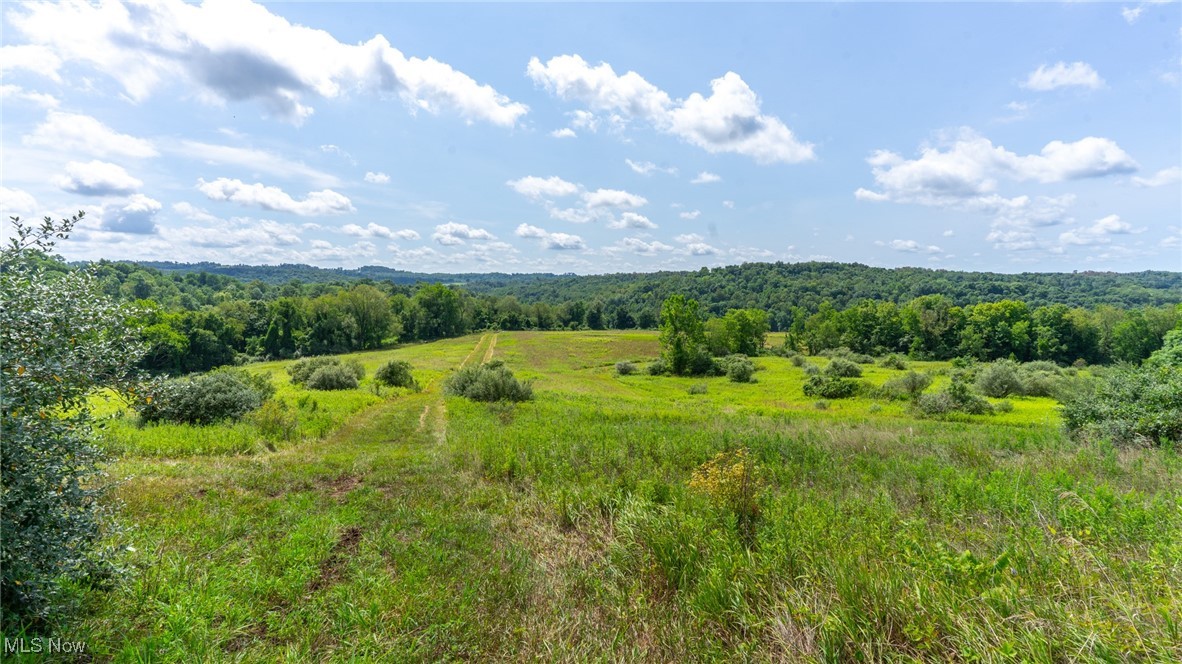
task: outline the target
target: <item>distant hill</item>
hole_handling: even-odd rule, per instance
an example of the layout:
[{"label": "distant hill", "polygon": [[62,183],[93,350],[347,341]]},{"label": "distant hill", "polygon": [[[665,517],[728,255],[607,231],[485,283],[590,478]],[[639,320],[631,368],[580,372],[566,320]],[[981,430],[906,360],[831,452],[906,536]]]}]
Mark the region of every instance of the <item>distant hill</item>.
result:
[{"label": "distant hill", "polygon": [[887,300],[902,303],[925,294],[942,293],[960,305],[1014,298],[1036,307],[1056,303],[1087,307],[1102,305],[1133,307],[1182,303],[1182,272],[1150,271],[1131,273],[1088,272],[1010,274],[910,268],[880,268],[863,265],[826,262],[790,263],[755,263],[692,271],[590,275],[475,273],[418,273],[376,266],[347,269],[331,269],[292,264],[273,266],[225,265],[209,263],[142,262],[138,264],[168,273],[206,272],[248,281],[257,280],[269,284],[282,284],[294,280],[309,283],[343,282],[360,280],[389,281],[406,286],[422,282],[461,285],[472,293],[515,297],[524,302],[562,303],[574,300],[597,301],[636,308],[657,308],[668,295],[679,293],[698,299],[709,310],[718,314],[731,307],[759,307],[774,311],[793,305],[814,311],[824,300],[841,309],[863,299]]}]

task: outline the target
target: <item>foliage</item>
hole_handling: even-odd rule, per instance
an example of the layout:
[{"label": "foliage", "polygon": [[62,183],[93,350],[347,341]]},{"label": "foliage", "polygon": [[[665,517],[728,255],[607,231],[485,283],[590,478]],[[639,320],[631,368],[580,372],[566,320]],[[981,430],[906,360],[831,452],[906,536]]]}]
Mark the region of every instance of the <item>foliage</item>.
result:
[{"label": "foliage", "polygon": [[724,316],[707,321],[705,331],[705,342],[713,355],[740,354],[750,356],[757,355],[764,348],[770,325],[767,312],[760,309],[729,309]]},{"label": "foliage", "polygon": [[656,376],[665,375],[669,373],[669,368],[664,359],[658,358],[658,359],[649,364],[647,368],[647,372],[649,375]]},{"label": "foliage", "polygon": [[1176,369],[1182,369],[1182,327],[1170,331],[1165,335],[1162,347],[1153,353],[1146,361],[1147,365],[1153,367],[1168,367]]},{"label": "foliage", "polygon": [[616,363],[615,368],[617,375],[624,376],[631,375],[637,372],[637,366],[633,363],[629,361],[623,361]]},{"label": "foliage", "polygon": [[972,392],[969,382],[969,373],[959,371],[953,374],[951,382],[944,391],[933,393],[921,394],[915,401],[915,407],[918,412],[925,415],[934,416],[943,415],[954,412],[960,412],[977,415],[993,414],[993,408],[986,399]]},{"label": "foliage", "polygon": [[753,375],[755,371],[755,365],[746,355],[734,354],[721,359],[719,365],[731,382],[746,383],[753,382]]},{"label": "foliage", "polygon": [[1024,387],[1017,363],[1010,360],[998,360],[982,367],[977,376],[976,387],[983,394],[990,397],[998,398],[1024,394]]},{"label": "foliage", "polygon": [[1124,366],[1102,372],[1092,390],[1082,390],[1066,396],[1061,412],[1068,431],[1078,437],[1099,437],[1123,444],[1139,444],[1182,443],[1182,370],[1171,367],[1139,367]]},{"label": "foliage", "polygon": [[374,380],[380,384],[392,387],[401,387],[417,390],[419,387],[412,373],[413,368],[409,362],[402,360],[391,360],[375,371]]},{"label": "foliage", "polygon": [[236,420],[259,407],[275,390],[266,377],[248,373],[243,369],[224,368],[205,374],[167,381],[156,386],[137,403],[137,409],[144,422],[168,422],[204,425],[227,419]]},{"label": "foliage", "polygon": [[699,395],[708,393],[708,387],[706,383],[696,383],[687,388],[687,393],[691,395]]},{"label": "foliage", "polygon": [[755,540],[755,532],[760,514],[760,506],[758,500],[761,484],[759,469],[746,448],[740,448],[736,450],[720,452],[695,470],[688,483],[689,488],[705,495],[718,506],[726,509],[734,515],[739,536],[749,548]]},{"label": "foliage", "polygon": [[8,636],[25,627],[38,630],[67,607],[66,585],[102,582],[117,571],[112,551],[99,544],[118,530],[112,519],[114,505],[103,498],[108,488],[102,466],[105,458],[93,441],[92,395],[106,388],[127,396],[136,390],[135,366],[145,349],[130,321],[134,312],[103,295],[95,278],[87,271],[54,269],[54,261],[45,261],[43,252],[50,250],[57,239],[65,239],[83,214],[56,223],[47,217],[36,227],[12,217],[13,234],[0,254],[0,372],[3,378],[3,397],[0,401],[0,429],[3,433],[0,455],[0,616]]},{"label": "foliage", "polygon": [[359,385],[358,372],[352,370],[349,366],[341,364],[328,364],[315,369],[305,382],[308,389],[326,391],[356,389]]},{"label": "foliage", "polygon": [[701,357],[709,355],[704,347],[705,335],[698,302],[680,295],[672,295],[662,304],[660,316],[660,331],[661,357],[673,375],[701,375],[704,362]]},{"label": "foliage", "polygon": [[324,356],[301,359],[288,366],[286,370],[290,376],[292,384],[303,385],[309,383],[312,376],[320,369],[328,367],[342,367],[345,371],[353,376],[352,386],[356,387],[365,374],[365,369],[357,360],[342,361],[339,357]]},{"label": "foliage", "polygon": [[290,441],[297,437],[299,426],[299,418],[296,411],[288,406],[286,402],[268,398],[259,408],[248,414],[249,421],[256,426],[265,438],[277,441]]},{"label": "foliage", "polygon": [[882,359],[879,363],[879,366],[886,368],[897,370],[906,370],[907,365],[903,357],[897,354],[890,354]]},{"label": "foliage", "polygon": [[827,375],[843,378],[857,378],[862,376],[862,371],[859,365],[849,360],[839,358],[833,358],[824,370]]},{"label": "foliage", "polygon": [[915,400],[932,384],[932,377],[928,374],[911,370],[902,376],[888,380],[882,386],[883,391],[892,396],[903,397]]},{"label": "foliage", "polygon": [[860,385],[858,381],[840,377],[832,374],[820,375],[812,375],[804,384],[802,389],[806,396],[833,399],[848,398],[856,395],[860,389]]},{"label": "foliage", "polygon": [[521,402],[533,399],[533,388],[528,381],[521,381],[516,378],[510,369],[497,359],[489,363],[461,368],[449,377],[444,384],[445,393],[452,396],[460,396],[476,401],[490,402],[503,401]]}]

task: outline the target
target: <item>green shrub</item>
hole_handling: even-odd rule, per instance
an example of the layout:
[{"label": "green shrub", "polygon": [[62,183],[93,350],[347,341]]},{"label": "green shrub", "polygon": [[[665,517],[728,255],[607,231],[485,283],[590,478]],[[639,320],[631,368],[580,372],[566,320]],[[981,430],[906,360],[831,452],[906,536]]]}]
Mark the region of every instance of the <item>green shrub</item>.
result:
[{"label": "green shrub", "polygon": [[305,385],[308,389],[328,391],[335,390],[356,389],[359,385],[359,379],[356,372],[349,367],[341,364],[330,364],[318,367],[306,381]]},{"label": "green shrub", "polygon": [[915,401],[915,408],[920,414],[932,416],[942,415],[953,412],[960,412],[979,415],[990,414],[995,411],[986,399],[972,392],[968,381],[970,374],[958,371],[952,375],[952,380],[948,388],[940,392],[932,394],[920,394]]},{"label": "green shrub", "polygon": [[274,388],[265,376],[252,375],[244,370],[223,368],[206,374],[167,381],[156,387],[136,405],[143,422],[165,421],[169,422],[202,425],[229,419],[237,420],[247,413],[260,407],[267,398],[274,392]]},{"label": "green shrub", "polygon": [[755,371],[755,367],[752,361],[746,355],[731,355],[722,359],[719,363],[724,370],[726,375],[730,381],[744,383],[753,382],[753,375]]},{"label": "green shrub", "polygon": [[843,378],[856,378],[861,377],[862,373],[861,367],[856,363],[852,361],[840,358],[833,358],[825,369],[825,373],[831,376]]},{"label": "green shrub", "polygon": [[704,383],[700,383],[689,386],[687,392],[692,395],[699,395],[708,393],[708,386]]},{"label": "green shrub", "polygon": [[922,394],[915,400],[915,407],[917,411],[925,415],[934,416],[942,415],[957,410],[956,404],[946,391],[942,391],[936,393]]},{"label": "green shrub", "polygon": [[527,382],[519,381],[501,361],[497,360],[490,363],[461,368],[444,383],[444,393],[454,396],[460,396],[476,401],[490,402],[501,401],[526,401],[533,398],[532,386]]},{"label": "green shrub", "polygon": [[1096,378],[1092,389],[1079,390],[1066,396],[1061,410],[1066,428],[1073,436],[1085,438],[1107,438],[1122,444],[1155,444],[1167,442],[1177,445],[1182,442],[1182,370],[1165,367],[1118,367],[1108,370]]},{"label": "green shrub", "polygon": [[908,367],[905,361],[900,355],[894,354],[890,354],[882,359],[879,364],[883,367],[898,370],[904,370]]},{"label": "green shrub", "polygon": [[985,395],[996,398],[1023,394],[1023,383],[1016,363],[1010,360],[998,360],[984,366],[978,374],[976,382],[977,389]]},{"label": "green shrub", "polygon": [[351,373],[358,383],[365,375],[364,367],[356,359],[343,362],[340,358],[331,356],[319,356],[299,360],[288,366],[287,372],[291,377],[291,383],[299,385],[304,385],[308,383],[314,373],[323,367],[343,367]]},{"label": "green shrub", "polygon": [[803,386],[803,391],[806,396],[830,399],[848,398],[856,395],[861,387],[858,381],[843,378],[833,375],[816,375],[809,378]]},{"label": "green shrub", "polygon": [[1022,388],[1020,393],[1026,396],[1041,397],[1052,397],[1058,395],[1065,380],[1053,374],[1041,372],[1024,372],[1021,377],[1022,383]]},{"label": "green shrub", "polygon": [[615,368],[617,374],[621,376],[626,376],[635,374],[637,370],[637,366],[633,363],[629,361],[623,361],[616,363]]},{"label": "green shrub", "polygon": [[1025,372],[1036,372],[1047,373],[1055,375],[1060,375],[1063,370],[1056,363],[1048,361],[1041,360],[1022,363],[1021,370]]},{"label": "green shrub", "polygon": [[401,387],[417,390],[419,387],[412,373],[412,365],[408,362],[401,360],[390,360],[375,372],[374,379],[378,384],[394,387]]},{"label": "green shrub", "polygon": [[901,376],[886,381],[882,387],[882,391],[892,398],[908,398],[915,401],[931,384],[933,379],[930,375],[912,370]]},{"label": "green shrub", "polygon": [[262,406],[248,415],[248,420],[257,427],[264,437],[273,440],[289,441],[296,437],[299,422],[297,414],[290,409],[286,403],[270,399],[262,403]]},{"label": "green shrub", "polygon": [[658,359],[648,365],[647,370],[648,374],[654,376],[667,375],[669,371],[667,363],[662,359]]},{"label": "green shrub", "polygon": [[803,355],[797,354],[790,357],[790,362],[796,367],[801,367],[805,365],[807,361]]},{"label": "green shrub", "polygon": [[992,405],[993,410],[998,413],[1008,413],[1013,411],[1014,409],[1013,403],[1007,400],[998,402]]},{"label": "green shrub", "polygon": [[811,363],[809,363],[804,365],[803,369],[806,375],[811,376],[815,376],[821,373],[820,367]]}]

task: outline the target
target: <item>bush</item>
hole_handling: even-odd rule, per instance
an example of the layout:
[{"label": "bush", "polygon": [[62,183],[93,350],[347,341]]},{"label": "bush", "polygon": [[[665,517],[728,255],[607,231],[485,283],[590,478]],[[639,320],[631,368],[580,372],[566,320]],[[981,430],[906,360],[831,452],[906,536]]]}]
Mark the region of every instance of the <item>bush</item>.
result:
[{"label": "bush", "polygon": [[1118,367],[1107,371],[1097,378],[1091,390],[1081,390],[1066,396],[1061,411],[1068,432],[1077,437],[1088,438],[1096,437],[1107,438],[1119,444],[1155,444],[1168,442],[1177,445],[1182,443],[1182,371],[1168,367]]},{"label": "bush", "polygon": [[305,385],[308,389],[328,391],[335,390],[356,389],[359,385],[359,378],[356,372],[349,367],[341,364],[330,364],[318,367],[306,381]]},{"label": "bush", "polygon": [[1013,403],[1007,400],[1004,400],[992,405],[993,410],[998,413],[1008,413],[1013,411],[1014,409]]},{"label": "bush", "polygon": [[266,400],[261,407],[249,414],[248,418],[259,430],[264,437],[273,440],[291,441],[297,433],[299,421],[297,415],[285,403],[272,400]]},{"label": "bush", "polygon": [[704,383],[700,383],[689,386],[687,392],[692,395],[699,395],[708,393],[708,386]]},{"label": "bush", "polygon": [[846,378],[856,378],[861,377],[862,373],[861,367],[853,361],[840,358],[833,358],[825,369],[825,373],[831,376]]},{"label": "bush", "polygon": [[1012,395],[1019,395],[1023,393],[1023,387],[1022,378],[1019,374],[1018,365],[1010,360],[998,360],[983,367],[978,376],[976,382],[977,389],[985,395],[996,398],[1006,397]]},{"label": "bush", "polygon": [[971,391],[968,381],[969,374],[965,372],[958,372],[953,374],[952,381],[946,390],[932,394],[920,394],[915,401],[915,409],[923,415],[936,416],[954,412],[961,412],[978,415],[991,414],[994,410],[987,400]]},{"label": "bush", "polygon": [[147,394],[137,406],[141,419],[145,422],[163,421],[199,425],[204,425],[228,419],[237,420],[247,413],[260,407],[275,390],[266,377],[252,374],[240,369],[220,369],[206,374],[164,382]]},{"label": "bush", "polygon": [[821,371],[820,367],[811,363],[809,363],[804,365],[803,369],[806,375],[810,376],[814,376],[819,375]]},{"label": "bush", "polygon": [[1023,363],[1020,369],[1025,372],[1038,372],[1047,373],[1055,375],[1060,375],[1063,369],[1053,362],[1040,360]]},{"label": "bush", "polygon": [[390,360],[375,372],[374,379],[378,384],[394,387],[401,387],[417,390],[419,387],[412,373],[412,365],[408,362],[400,360]]},{"label": "bush", "polygon": [[805,365],[807,361],[805,357],[799,354],[790,356],[790,362],[796,367],[801,367]]},{"label": "bush", "polygon": [[1040,372],[1031,372],[1022,374],[1022,385],[1021,394],[1026,396],[1043,397],[1052,397],[1057,395],[1061,390],[1064,379],[1052,374]]},{"label": "bush", "polygon": [[751,360],[745,355],[731,355],[719,361],[730,381],[744,383],[753,382],[753,375],[755,371],[755,367]]},{"label": "bush", "polygon": [[902,376],[886,381],[883,385],[883,391],[894,398],[909,398],[915,401],[932,383],[932,377],[925,373],[921,373],[911,370]]},{"label": "bush", "polygon": [[856,395],[860,387],[857,381],[830,375],[823,376],[817,375],[809,378],[803,386],[803,391],[806,396],[830,399],[848,398]]},{"label": "bush", "polygon": [[624,361],[616,363],[615,368],[618,375],[623,376],[627,376],[636,373],[637,367],[634,363],[627,361]]},{"label": "bush", "polygon": [[648,374],[654,376],[666,375],[670,372],[667,363],[662,359],[658,359],[648,365],[647,370]]},{"label": "bush", "polygon": [[905,370],[907,367],[905,360],[900,356],[896,354],[892,354],[883,358],[880,363],[880,366],[887,368],[898,370]]},{"label": "bush", "polygon": [[945,390],[937,393],[923,394],[915,401],[915,406],[916,410],[925,415],[934,416],[942,415],[956,410],[956,404]]},{"label": "bush", "polygon": [[449,395],[460,396],[476,401],[488,402],[505,401],[527,401],[533,398],[532,386],[527,382],[519,381],[501,361],[497,360],[485,364],[462,368],[448,378],[444,385],[444,392]]},{"label": "bush", "polygon": [[351,360],[344,362],[338,357],[326,356],[318,356],[299,360],[288,366],[286,371],[291,377],[291,383],[299,385],[304,385],[308,383],[314,373],[323,367],[343,367],[351,373],[357,383],[364,377],[365,371],[361,363],[356,360]]}]

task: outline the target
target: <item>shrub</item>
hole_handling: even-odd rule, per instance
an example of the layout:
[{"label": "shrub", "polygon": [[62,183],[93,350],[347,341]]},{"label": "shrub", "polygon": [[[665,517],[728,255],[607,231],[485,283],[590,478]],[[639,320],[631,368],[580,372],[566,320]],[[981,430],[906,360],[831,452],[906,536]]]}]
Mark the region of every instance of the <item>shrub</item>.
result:
[{"label": "shrub", "polygon": [[343,367],[354,376],[357,383],[364,377],[365,373],[363,366],[356,359],[342,362],[341,358],[329,356],[320,356],[299,360],[288,366],[287,372],[291,377],[291,383],[299,385],[304,385],[308,383],[314,373],[323,367]]},{"label": "shrub", "polygon": [[1063,369],[1053,362],[1040,360],[1023,363],[1021,366],[1022,371],[1027,372],[1038,372],[1049,373],[1055,375],[1060,375]]},{"label": "shrub", "polygon": [[872,414],[878,413],[882,411],[882,406],[877,403],[872,403],[868,409],[868,412]]},{"label": "shrub", "polygon": [[616,363],[615,368],[618,375],[623,376],[627,376],[636,373],[637,367],[634,363],[627,361],[624,361]]},{"label": "shrub", "polygon": [[648,374],[653,376],[666,375],[670,372],[666,363],[663,359],[658,359],[648,365],[647,370]]},{"label": "shrub", "polygon": [[688,484],[690,489],[706,495],[717,506],[728,510],[735,516],[738,535],[746,546],[752,546],[760,514],[759,495],[762,483],[758,467],[745,448],[729,452],[721,452],[695,470]]},{"label": "shrub", "polygon": [[829,401],[816,401],[813,405],[815,409],[820,410],[828,410],[829,406]]},{"label": "shrub", "polygon": [[359,385],[359,379],[356,373],[350,367],[340,364],[329,364],[318,367],[310,376],[304,385],[309,389],[329,391],[335,390],[356,389]]},{"label": "shrub", "polygon": [[860,387],[857,381],[830,375],[823,376],[817,375],[809,378],[803,386],[803,391],[806,396],[819,397],[829,399],[847,398],[856,395]]},{"label": "shrub", "polygon": [[898,370],[905,370],[907,367],[905,360],[900,356],[896,354],[892,354],[883,358],[880,363],[880,366],[887,368]]},{"label": "shrub", "polygon": [[921,414],[932,416],[942,415],[956,410],[956,404],[945,390],[937,393],[923,394],[915,401],[915,407]]},{"label": "shrub", "polygon": [[401,387],[417,390],[419,386],[413,376],[411,363],[401,360],[390,360],[375,372],[374,379],[377,383],[392,387]]},{"label": "shrub", "polygon": [[1166,442],[1176,445],[1182,442],[1182,371],[1166,367],[1118,367],[1107,371],[1096,379],[1091,390],[1081,390],[1066,396],[1061,411],[1068,432],[1077,437],[1104,437],[1121,444],[1138,443],[1156,444]]},{"label": "shrub", "polygon": [[719,361],[730,381],[743,383],[752,382],[755,367],[751,360],[745,355],[731,355]]},{"label": "shrub", "polygon": [[790,362],[796,367],[801,367],[805,365],[807,361],[805,357],[799,354],[790,356]]},{"label": "shrub", "polygon": [[809,363],[804,365],[803,369],[806,375],[813,376],[820,374],[821,370],[819,366]]},{"label": "shrub", "polygon": [[299,421],[297,415],[285,403],[273,400],[266,400],[261,407],[249,414],[248,418],[259,430],[264,437],[273,440],[292,440],[297,433]]},{"label": "shrub", "polygon": [[942,415],[952,412],[961,412],[980,415],[991,414],[994,410],[987,400],[971,391],[968,381],[969,376],[968,372],[958,372],[953,374],[951,383],[946,390],[932,394],[921,394],[915,401],[915,407],[918,412],[924,415],[935,416]]},{"label": "shrub", "polygon": [[885,382],[881,388],[884,393],[893,398],[908,398],[915,401],[931,384],[932,380],[930,375],[912,370],[903,375]]},{"label": "shrub", "polygon": [[865,354],[855,354],[850,355],[848,359],[858,364],[866,364],[873,365],[876,361],[873,356]]},{"label": "shrub", "polygon": [[266,377],[254,375],[240,369],[220,369],[206,374],[166,381],[151,391],[136,407],[144,423],[162,421],[200,425],[208,424],[228,419],[237,420],[247,413],[260,407],[275,390]]},{"label": "shrub", "polygon": [[853,361],[840,358],[834,358],[825,369],[825,373],[831,376],[846,378],[856,378],[861,377],[862,373],[861,367]]},{"label": "shrub", "polygon": [[1013,411],[1014,409],[1013,403],[1007,400],[1006,400],[993,404],[992,408],[995,412],[1000,413],[1008,413]]},{"label": "shrub", "polygon": [[476,401],[490,402],[503,401],[526,401],[533,398],[532,386],[527,382],[519,381],[502,361],[496,360],[489,363],[462,368],[448,378],[444,385],[445,393],[454,396],[460,396]]},{"label": "shrub", "polygon": [[704,383],[700,383],[689,386],[687,392],[692,395],[699,395],[708,393],[708,386]]},{"label": "shrub", "polygon": [[1045,397],[1051,397],[1056,395],[1060,391],[1063,380],[1055,375],[1041,372],[1024,373],[1021,377],[1022,383],[1022,388],[1020,393],[1026,396]]},{"label": "shrub", "polygon": [[977,389],[987,396],[999,398],[1023,393],[1023,383],[1016,363],[1010,360],[998,360],[985,366],[980,372],[976,381]]}]

